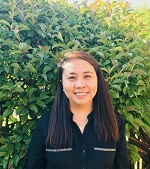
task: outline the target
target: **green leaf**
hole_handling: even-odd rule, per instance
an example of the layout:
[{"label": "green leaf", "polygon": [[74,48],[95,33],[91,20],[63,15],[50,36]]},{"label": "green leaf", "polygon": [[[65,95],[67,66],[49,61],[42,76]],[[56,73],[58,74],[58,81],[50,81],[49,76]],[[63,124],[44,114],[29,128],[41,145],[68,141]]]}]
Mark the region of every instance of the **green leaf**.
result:
[{"label": "green leaf", "polygon": [[20,50],[12,50],[10,53],[10,55],[18,54],[22,54],[24,53]]},{"label": "green leaf", "polygon": [[12,91],[11,90],[11,88],[9,86],[5,85],[4,84],[1,88],[1,89],[6,90]]},{"label": "green leaf", "polygon": [[28,92],[29,100],[30,100],[34,99],[31,97],[33,97],[33,93],[37,91],[39,89],[35,88],[29,88],[27,92]]},{"label": "green leaf", "polygon": [[2,115],[0,115],[0,121],[3,121],[4,119]]},{"label": "green leaf", "polygon": [[119,91],[121,91],[122,90],[120,86],[116,84],[115,84],[111,85],[111,86]]},{"label": "green leaf", "polygon": [[13,160],[14,165],[17,166],[19,159],[19,158],[18,154],[14,154],[12,158]]},{"label": "green leaf", "polygon": [[67,48],[68,48],[78,43],[78,44],[80,43],[76,40],[71,40],[73,41],[69,41],[67,44]]},{"label": "green leaf", "polygon": [[137,131],[138,131],[140,126],[139,125],[138,123],[132,123],[132,124]]},{"label": "green leaf", "polygon": [[104,59],[105,59],[105,57],[104,53],[96,51],[97,54]]},{"label": "green leaf", "polygon": [[11,159],[9,159],[8,164],[8,168],[11,168],[13,165],[13,160]]},{"label": "green leaf", "polygon": [[5,97],[7,94],[2,92],[0,92],[0,99]]},{"label": "green leaf", "polygon": [[138,92],[140,96],[141,94],[142,90],[144,92],[146,92],[146,86],[139,86],[138,88]]},{"label": "green leaf", "polygon": [[0,152],[0,157],[5,156],[9,153],[7,152]]},{"label": "green leaf", "polygon": [[23,114],[25,115],[21,115],[21,122],[24,123],[28,120],[28,114]]},{"label": "green leaf", "polygon": [[61,43],[56,43],[58,44],[54,44],[52,47],[52,49],[56,48],[57,47],[63,47],[61,48],[66,49],[66,45]]},{"label": "green leaf", "polygon": [[144,119],[150,126],[150,117],[149,117],[145,115],[144,118]]},{"label": "green leaf", "polygon": [[119,77],[123,77],[125,75],[122,73],[116,73],[111,77],[111,81],[113,79],[115,79]]},{"label": "green leaf", "polygon": [[21,107],[17,107],[16,110],[16,115],[19,115],[23,108]]},{"label": "green leaf", "polygon": [[50,47],[49,46],[45,46],[41,48],[40,49],[39,53],[45,53],[49,51]]},{"label": "green leaf", "polygon": [[30,121],[28,125],[29,129],[31,129],[35,127],[36,121]]},{"label": "green leaf", "polygon": [[36,105],[33,104],[29,106],[31,110],[35,112],[36,114],[38,111],[38,109]]},{"label": "green leaf", "polygon": [[16,74],[20,69],[20,65],[17,63],[12,63],[11,66],[14,67],[14,74]]},{"label": "green leaf", "polygon": [[1,23],[5,25],[9,26],[10,29],[11,25],[9,24],[10,23],[5,20],[0,20],[0,24]]},{"label": "green leaf", "polygon": [[59,32],[58,33],[57,38],[61,40],[63,42],[62,34]]},{"label": "green leaf", "polygon": [[9,46],[14,45],[14,42],[9,39],[7,39],[3,41],[2,45],[6,45]]},{"label": "green leaf", "polygon": [[128,87],[124,87],[123,89],[123,93],[126,94],[128,93],[129,89]]},{"label": "green leaf", "polygon": [[51,98],[47,95],[43,94],[40,95],[40,100],[44,100],[48,98]]},{"label": "green leaf", "polygon": [[[20,158],[21,160],[24,156],[25,158],[26,152],[26,150],[22,149],[21,149],[19,153]],[[22,169],[21,167],[20,169]]]},{"label": "green leaf", "polygon": [[41,74],[41,78],[42,76],[44,80],[47,81],[47,75],[45,74]]},{"label": "green leaf", "polygon": [[133,123],[137,123],[140,127],[144,125],[144,124],[140,119],[136,118],[133,120]]},{"label": "green leaf", "polygon": [[20,65],[17,63],[13,63],[9,66],[15,67],[19,67],[20,69]]},{"label": "green leaf", "polygon": [[28,57],[32,59],[34,56],[33,54],[26,54]]},{"label": "green leaf", "polygon": [[47,107],[43,101],[39,100],[37,100],[36,104],[40,106],[41,107]]},{"label": "green leaf", "polygon": [[19,151],[21,147],[21,142],[20,144],[19,142],[15,144],[15,148],[18,152]]},{"label": "green leaf", "polygon": [[4,70],[4,68],[2,67],[0,67],[0,75]]},{"label": "green leaf", "polygon": [[4,138],[0,138],[0,143],[4,144],[8,144],[10,142],[9,139]]},{"label": "green leaf", "polygon": [[139,80],[136,84],[137,85],[145,85],[145,82],[143,80]]},{"label": "green leaf", "polygon": [[[133,116],[131,113],[125,113],[125,115],[124,113],[125,117],[129,123],[130,122],[132,125],[134,117]],[[126,110],[126,109],[125,108],[125,110]]]},{"label": "green leaf", "polygon": [[25,21],[30,18],[32,21],[34,17],[34,13],[27,13],[24,18],[24,22]]},{"label": "green leaf", "polygon": [[15,83],[14,87],[18,87],[19,85],[19,87],[24,83],[21,81],[17,81],[19,82]]},{"label": "green leaf", "polygon": [[15,74],[21,69],[19,67],[14,67],[14,74]]},{"label": "green leaf", "polygon": [[122,59],[125,55],[126,57],[126,53],[121,53],[117,54],[115,57],[114,55],[114,59]]},{"label": "green leaf", "polygon": [[12,154],[13,150],[13,143],[12,145],[11,143],[7,145],[6,148],[10,155]]},{"label": "green leaf", "polygon": [[14,90],[14,92],[20,93],[25,92],[23,88],[18,86],[18,88],[17,86]]},{"label": "green leaf", "polygon": [[52,67],[50,66],[45,66],[44,69],[44,73],[46,73],[51,70],[52,70]]},{"label": "green leaf", "polygon": [[144,126],[142,126],[142,130],[143,128],[145,132],[146,130],[146,134],[147,132],[149,136],[150,134],[150,125],[144,124]]},{"label": "green leaf", "polygon": [[23,140],[23,136],[21,135],[22,136],[17,136],[17,141],[18,143],[22,141]]},{"label": "green leaf", "polygon": [[3,116],[4,118],[8,116],[13,113],[13,112],[12,108],[8,108],[4,111]]},{"label": "green leaf", "polygon": [[143,106],[141,99],[137,98],[133,98],[132,101],[138,108],[142,108]]},{"label": "green leaf", "polygon": [[25,70],[26,72],[27,70],[30,71],[32,73],[37,73],[37,69],[35,68],[33,64],[29,63],[27,63]]},{"label": "green leaf", "polygon": [[47,27],[44,23],[40,23],[39,25],[43,32],[46,32]]},{"label": "green leaf", "polygon": [[21,24],[17,26],[19,27],[18,28],[20,31],[25,30],[30,30],[30,27],[26,26],[28,25]]},{"label": "green leaf", "polygon": [[14,35],[19,42],[20,40],[20,34],[19,34],[16,32],[14,32]]},{"label": "green leaf", "polygon": [[120,46],[117,47],[116,48],[115,46],[114,51],[118,51],[123,52],[123,48]]},{"label": "green leaf", "polygon": [[109,69],[108,71],[105,67],[101,67],[101,70],[107,72],[105,73],[109,73]]},{"label": "green leaf", "polygon": [[146,43],[148,48],[150,49],[150,41],[149,39]]},{"label": "green leaf", "polygon": [[119,98],[119,93],[113,90],[110,90],[109,92],[112,98]]},{"label": "green leaf", "polygon": [[[97,50],[98,52],[101,48],[101,46],[95,46],[97,47],[90,48],[88,52],[88,53],[92,54],[93,53],[97,53]],[[100,54],[102,54],[101,51]]]},{"label": "green leaf", "polygon": [[141,57],[138,56],[136,57],[132,60],[133,63],[142,62],[145,60]]},{"label": "green leaf", "polygon": [[130,132],[129,131],[131,130],[132,126],[130,123],[126,123],[125,127],[127,136],[130,136]]},{"label": "green leaf", "polygon": [[146,75],[146,72],[144,70],[140,69],[136,69],[135,71],[134,69],[132,75]]},{"label": "green leaf", "polygon": [[130,111],[135,111],[135,107],[133,106],[125,106],[124,109]]},{"label": "green leaf", "polygon": [[25,43],[21,43],[17,46],[21,51],[27,48],[27,44]]}]

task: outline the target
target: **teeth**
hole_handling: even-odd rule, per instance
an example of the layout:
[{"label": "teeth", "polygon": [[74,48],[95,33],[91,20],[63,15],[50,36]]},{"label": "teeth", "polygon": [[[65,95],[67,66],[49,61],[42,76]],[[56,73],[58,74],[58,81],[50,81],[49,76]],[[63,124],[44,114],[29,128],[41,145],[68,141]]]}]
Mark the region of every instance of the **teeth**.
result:
[{"label": "teeth", "polygon": [[87,93],[77,93],[75,94],[79,96],[83,96]]}]

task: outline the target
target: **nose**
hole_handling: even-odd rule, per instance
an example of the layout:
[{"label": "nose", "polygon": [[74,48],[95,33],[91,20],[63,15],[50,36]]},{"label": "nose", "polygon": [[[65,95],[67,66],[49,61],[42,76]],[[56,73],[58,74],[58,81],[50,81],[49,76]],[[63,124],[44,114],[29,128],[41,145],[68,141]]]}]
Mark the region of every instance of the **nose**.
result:
[{"label": "nose", "polygon": [[86,85],[83,79],[77,79],[75,84],[75,88],[82,88],[86,87]]}]

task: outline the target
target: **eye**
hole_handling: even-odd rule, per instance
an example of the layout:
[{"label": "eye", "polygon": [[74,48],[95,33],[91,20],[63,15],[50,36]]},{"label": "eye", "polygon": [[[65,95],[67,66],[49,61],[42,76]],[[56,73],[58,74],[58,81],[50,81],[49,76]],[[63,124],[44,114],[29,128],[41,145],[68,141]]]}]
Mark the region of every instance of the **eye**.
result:
[{"label": "eye", "polygon": [[76,78],[73,76],[71,76],[67,78],[70,80],[74,80]]},{"label": "eye", "polygon": [[89,75],[85,75],[84,78],[90,78],[92,76]]}]

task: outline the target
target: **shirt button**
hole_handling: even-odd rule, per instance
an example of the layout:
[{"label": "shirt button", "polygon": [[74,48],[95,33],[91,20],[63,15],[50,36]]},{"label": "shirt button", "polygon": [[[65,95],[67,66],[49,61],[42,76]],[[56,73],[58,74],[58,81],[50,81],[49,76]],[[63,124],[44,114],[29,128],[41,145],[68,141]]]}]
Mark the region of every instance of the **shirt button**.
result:
[{"label": "shirt button", "polygon": [[[83,153],[85,153],[85,150],[83,150]],[[83,167],[83,169],[84,169],[84,168]]]}]

